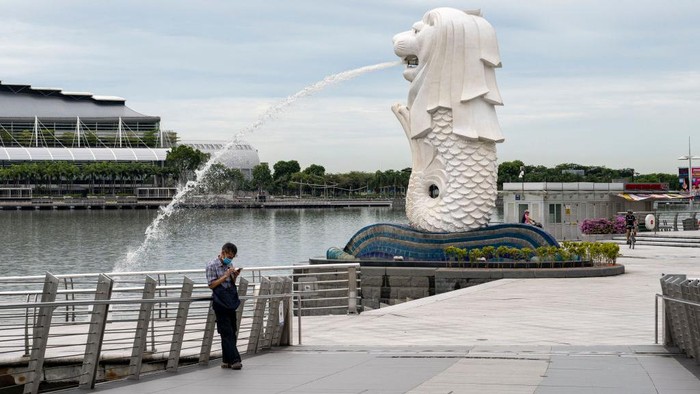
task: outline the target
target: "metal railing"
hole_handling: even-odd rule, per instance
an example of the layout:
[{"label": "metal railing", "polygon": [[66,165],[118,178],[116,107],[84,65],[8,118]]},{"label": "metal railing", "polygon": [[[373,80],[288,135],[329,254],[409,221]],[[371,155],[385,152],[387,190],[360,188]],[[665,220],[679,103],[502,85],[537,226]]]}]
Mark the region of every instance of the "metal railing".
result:
[{"label": "metal railing", "polygon": [[[646,216],[650,214],[654,215],[655,225],[653,230],[654,232],[661,231],[698,230],[698,219],[697,215],[699,211],[695,210],[655,210],[653,211],[639,211],[635,212],[640,228],[644,226]],[[618,212],[617,216],[624,216],[626,212]]]},{"label": "metal railing", "polygon": [[687,279],[686,275],[663,275],[660,280],[661,284],[662,294],[656,294],[655,301],[655,343],[658,343],[659,313],[659,300],[663,300],[661,312],[662,317],[663,340],[665,346],[675,346],[698,362],[700,355],[700,279]]},{"label": "metal railing", "polygon": [[[214,334],[214,317],[210,307],[211,291],[206,284],[203,270],[172,270],[164,271],[94,274],[54,275],[23,277],[0,277],[0,362],[5,368],[5,382],[11,377],[17,386],[24,384],[24,393],[36,393],[41,383],[42,390],[67,385],[77,385],[83,388],[93,387],[96,381],[122,377],[137,379],[140,373],[160,370],[173,371],[179,365],[189,363],[205,363],[220,354],[219,337]],[[285,266],[244,269],[239,286],[242,304],[238,311],[240,353],[251,354],[271,346],[292,344],[292,318],[297,315],[298,343],[301,343],[301,316],[321,311],[325,313],[358,313],[359,263],[316,266]]]}]

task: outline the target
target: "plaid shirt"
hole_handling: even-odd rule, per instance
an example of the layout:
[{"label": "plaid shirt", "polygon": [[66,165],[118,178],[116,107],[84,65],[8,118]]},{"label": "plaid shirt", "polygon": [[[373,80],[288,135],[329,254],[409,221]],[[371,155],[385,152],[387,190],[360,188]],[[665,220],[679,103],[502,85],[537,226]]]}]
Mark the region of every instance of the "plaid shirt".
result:
[{"label": "plaid shirt", "polygon": [[[217,257],[207,264],[206,269],[206,278],[209,285],[211,285],[211,283],[224,275],[229,266],[224,265],[218,257]],[[222,284],[223,288],[228,288],[232,286],[232,276],[229,276]]]}]

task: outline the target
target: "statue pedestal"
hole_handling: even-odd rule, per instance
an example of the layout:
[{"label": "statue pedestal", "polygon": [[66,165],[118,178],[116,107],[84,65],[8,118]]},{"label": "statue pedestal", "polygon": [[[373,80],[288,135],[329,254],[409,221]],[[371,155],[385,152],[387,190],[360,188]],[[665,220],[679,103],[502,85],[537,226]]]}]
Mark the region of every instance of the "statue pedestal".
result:
[{"label": "statue pedestal", "polygon": [[343,250],[336,248],[330,248],[326,254],[327,259],[344,260],[360,259],[397,260],[445,261],[447,258],[444,251],[446,247],[451,246],[464,249],[482,248],[486,246],[503,246],[535,249],[541,246],[560,246],[552,235],[537,227],[521,224],[500,224],[466,232],[448,233],[419,231],[407,225],[381,223],[368,226],[358,231],[350,240]]}]

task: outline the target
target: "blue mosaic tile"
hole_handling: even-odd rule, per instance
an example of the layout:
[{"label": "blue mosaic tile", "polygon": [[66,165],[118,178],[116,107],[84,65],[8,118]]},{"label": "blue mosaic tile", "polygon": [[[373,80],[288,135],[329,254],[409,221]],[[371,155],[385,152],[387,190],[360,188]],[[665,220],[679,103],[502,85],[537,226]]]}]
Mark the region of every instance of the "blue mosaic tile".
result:
[{"label": "blue mosaic tile", "polygon": [[472,231],[459,233],[429,232],[422,232],[405,225],[381,223],[367,226],[356,233],[351,239],[343,250],[347,253],[359,258],[386,258],[390,259],[394,256],[402,256],[407,259],[412,260],[445,261],[446,257],[443,250],[447,244],[462,248],[481,248],[485,246],[505,246],[522,248],[527,247],[534,249],[540,246],[558,245],[557,241],[549,234],[538,228],[521,224],[503,224],[491,226]]}]

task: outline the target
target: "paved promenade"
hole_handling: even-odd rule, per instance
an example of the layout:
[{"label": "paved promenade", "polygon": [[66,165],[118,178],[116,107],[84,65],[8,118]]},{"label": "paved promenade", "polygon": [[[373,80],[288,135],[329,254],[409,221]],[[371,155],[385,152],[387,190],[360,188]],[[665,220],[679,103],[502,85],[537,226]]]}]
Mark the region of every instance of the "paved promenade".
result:
[{"label": "paved promenade", "polygon": [[659,279],[662,273],[677,273],[700,278],[700,249],[638,245],[634,250],[623,248],[619,262],[626,266],[626,274],[614,277],[567,279],[506,279],[352,316],[305,317],[302,324],[303,344],[244,359],[243,371],[221,370],[216,362],[208,367],[183,368],[176,374],[158,374],[137,382],[123,381],[98,385],[97,393],[179,393],[235,391],[245,393],[659,393],[700,393],[700,367],[692,360],[654,344],[654,294],[660,292]]}]

